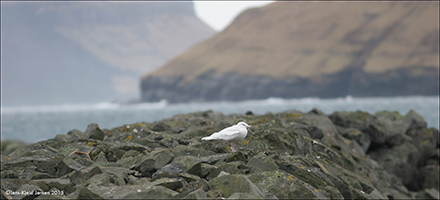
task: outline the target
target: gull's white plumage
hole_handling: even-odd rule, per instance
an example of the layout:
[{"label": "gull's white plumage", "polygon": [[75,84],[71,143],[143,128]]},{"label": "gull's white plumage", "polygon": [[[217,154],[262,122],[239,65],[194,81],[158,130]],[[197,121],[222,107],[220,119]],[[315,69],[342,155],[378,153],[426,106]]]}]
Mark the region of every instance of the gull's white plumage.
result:
[{"label": "gull's white plumage", "polygon": [[202,140],[223,140],[227,142],[231,142],[232,143],[231,148],[232,148],[232,152],[236,152],[235,151],[233,143],[238,142],[239,142],[245,138],[247,134],[247,127],[251,127],[251,126],[244,122],[240,122],[230,127],[224,129],[218,132],[214,133],[210,136],[207,137],[203,137]]}]

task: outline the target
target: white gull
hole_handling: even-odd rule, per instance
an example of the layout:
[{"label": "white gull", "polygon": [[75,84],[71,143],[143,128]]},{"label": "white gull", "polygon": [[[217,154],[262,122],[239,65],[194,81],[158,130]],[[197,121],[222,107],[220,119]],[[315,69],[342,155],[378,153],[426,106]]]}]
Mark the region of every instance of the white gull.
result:
[{"label": "white gull", "polygon": [[247,128],[251,126],[244,122],[240,122],[230,127],[224,129],[218,132],[213,133],[212,135],[207,137],[203,137],[202,140],[223,140],[227,142],[231,142],[232,153],[237,151],[235,149],[233,144],[241,141],[246,137],[247,133]]}]

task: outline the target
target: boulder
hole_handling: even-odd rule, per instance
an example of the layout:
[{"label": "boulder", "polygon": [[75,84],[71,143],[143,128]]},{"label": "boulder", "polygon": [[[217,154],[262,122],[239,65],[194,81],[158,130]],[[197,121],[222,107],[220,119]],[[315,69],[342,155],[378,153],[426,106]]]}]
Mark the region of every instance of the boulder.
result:
[{"label": "boulder", "polygon": [[247,162],[246,167],[253,168],[257,168],[261,170],[262,171],[272,171],[280,169],[278,167],[271,158],[264,154],[264,152],[260,152],[260,153],[250,159],[248,163]]},{"label": "boulder", "polygon": [[182,163],[175,163],[173,162],[161,168],[155,172],[152,176],[152,180],[156,180],[157,179],[166,177],[169,178],[176,178],[178,177],[180,173],[182,173],[186,172]]},{"label": "boulder", "polygon": [[88,125],[84,133],[84,137],[87,139],[103,140],[105,136],[104,132],[100,129],[98,124],[94,123],[92,123]]},{"label": "boulder", "polygon": [[199,176],[203,175],[200,173],[202,172],[201,167],[201,163],[196,157],[192,156],[179,156],[172,162],[182,164],[184,170],[190,174],[191,174]]},{"label": "boulder", "polygon": [[182,199],[207,199],[207,196],[204,190],[203,189],[199,189],[190,193]]},{"label": "boulder", "polygon": [[149,154],[145,155],[141,157],[139,162],[134,166],[134,169],[139,172],[144,176],[149,177],[155,172],[159,169],[163,167],[170,162],[171,162],[174,157],[174,155],[168,150],[163,149],[159,149],[154,151]]},{"label": "boulder", "polygon": [[[284,199],[293,198],[308,199],[317,198],[314,193],[304,186],[304,182],[292,175],[282,171],[276,170],[275,171],[271,171],[256,173],[249,175],[249,180],[253,182],[259,189],[263,193],[267,195],[270,194],[274,195],[278,199]],[[260,195],[264,197],[266,195]]]},{"label": "boulder", "polygon": [[67,196],[70,199],[104,199],[103,197],[93,192],[87,188],[82,186],[78,186],[75,192],[72,193]]},{"label": "boulder", "polygon": [[208,184],[210,190],[218,190],[222,193],[223,197],[228,197],[237,192],[249,193],[256,196],[260,198],[264,197],[263,193],[262,193],[258,187],[249,180],[249,178],[244,175],[237,174],[233,174],[231,175],[222,176],[212,179]]}]

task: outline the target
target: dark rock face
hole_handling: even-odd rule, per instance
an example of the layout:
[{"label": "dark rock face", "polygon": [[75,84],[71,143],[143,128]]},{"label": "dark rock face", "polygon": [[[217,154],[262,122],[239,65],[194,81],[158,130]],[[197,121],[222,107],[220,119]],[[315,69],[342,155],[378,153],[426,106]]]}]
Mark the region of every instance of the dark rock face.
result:
[{"label": "dark rock face", "polygon": [[[1,159],[1,196],[6,199],[12,198],[105,199],[143,199],[147,198],[204,199],[226,198],[233,199],[251,198],[256,199],[281,199],[288,198],[311,199],[382,199],[439,198],[439,172],[439,130],[427,127],[423,118],[412,110],[403,116],[396,112],[383,111],[372,114],[360,111],[352,112],[335,112],[328,116],[315,109],[307,113],[292,111],[261,115],[232,114],[227,116],[209,111],[178,115],[152,123],[136,123],[103,130],[96,124],[90,124],[84,133],[74,130],[51,139],[20,147],[8,154],[2,150]],[[236,153],[231,153],[229,144],[218,141],[201,141],[202,137],[241,121],[245,121],[253,126]],[[21,193],[21,191],[35,191],[31,193]]]},{"label": "dark rock face", "polygon": [[349,95],[358,97],[377,96],[396,96],[419,95],[438,95],[439,88],[439,84],[438,70],[433,68],[425,68],[426,74],[430,74],[433,76],[409,76],[409,69],[377,74],[370,74],[360,71],[354,73],[347,71],[343,71],[339,73],[323,76],[321,81],[317,82],[312,79],[298,78],[296,80],[286,79],[278,79],[266,76],[259,75],[223,74],[208,73],[188,82],[182,83],[183,77],[155,76],[150,76],[141,80],[141,98],[143,101],[154,102],[165,99],[171,102],[206,101],[240,101],[252,99],[266,99],[270,97],[291,98],[312,97],[329,98],[343,97]]}]

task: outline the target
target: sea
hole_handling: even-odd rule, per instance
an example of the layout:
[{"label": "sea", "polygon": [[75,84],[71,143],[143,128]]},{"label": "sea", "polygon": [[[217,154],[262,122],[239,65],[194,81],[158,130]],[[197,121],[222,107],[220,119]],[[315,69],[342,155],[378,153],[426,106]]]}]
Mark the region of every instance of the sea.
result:
[{"label": "sea", "polygon": [[315,108],[327,114],[337,111],[354,111],[359,110],[368,112],[372,114],[381,110],[396,111],[403,115],[412,109],[421,115],[426,121],[429,127],[439,128],[439,96],[381,97],[360,98],[349,96],[341,98],[326,99],[316,98],[300,98],[292,99],[270,98],[262,100],[250,100],[238,102],[223,102],[185,103],[171,104],[164,100],[159,102],[131,104],[107,102],[88,104],[72,104],[37,106],[1,107],[1,140],[20,140],[31,143],[53,138],[58,134],[65,134],[69,131],[75,129],[84,132],[88,124],[97,123],[101,129],[109,129],[126,124],[132,124],[138,122],[152,122],[171,117],[176,114],[182,114],[210,110],[223,113],[224,115],[233,114],[244,114],[248,111],[258,114],[274,113],[289,110],[298,110],[305,113]]}]

